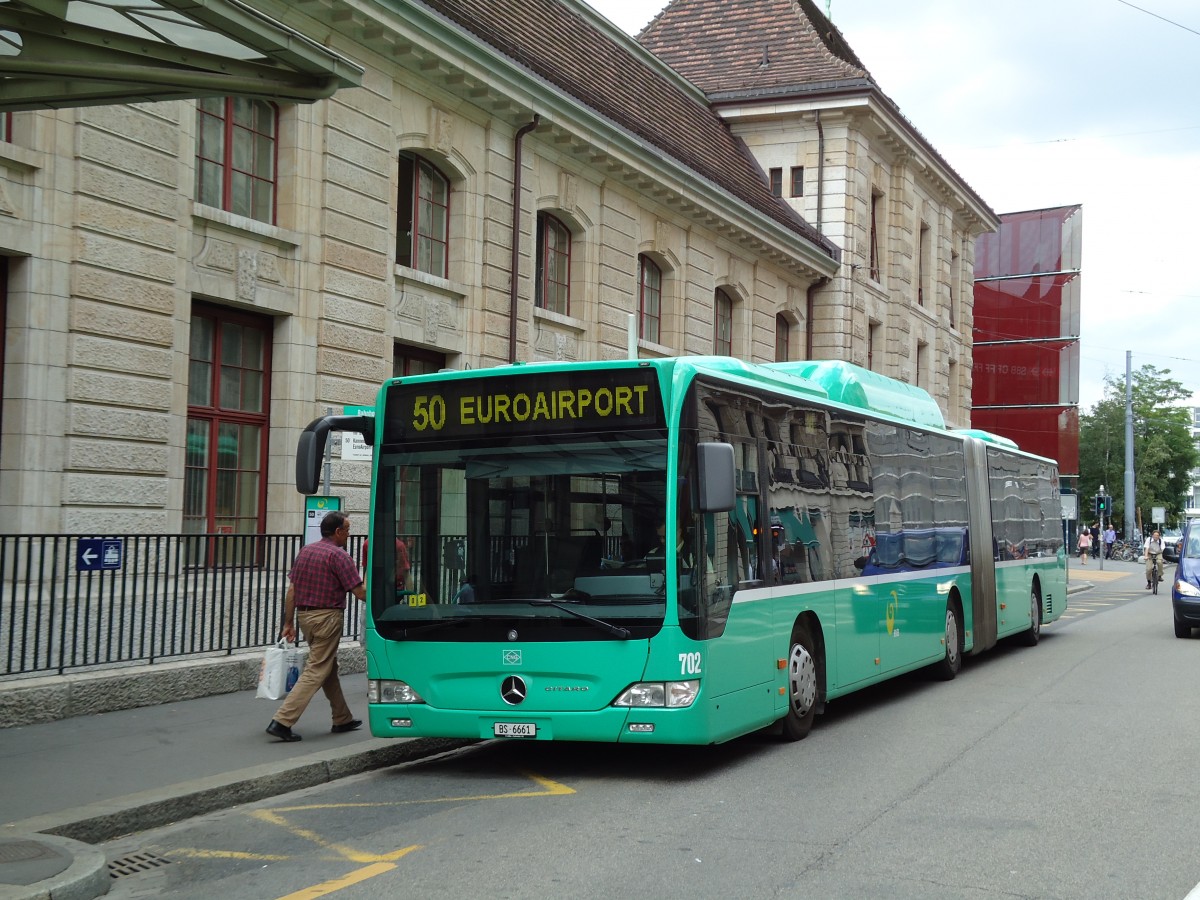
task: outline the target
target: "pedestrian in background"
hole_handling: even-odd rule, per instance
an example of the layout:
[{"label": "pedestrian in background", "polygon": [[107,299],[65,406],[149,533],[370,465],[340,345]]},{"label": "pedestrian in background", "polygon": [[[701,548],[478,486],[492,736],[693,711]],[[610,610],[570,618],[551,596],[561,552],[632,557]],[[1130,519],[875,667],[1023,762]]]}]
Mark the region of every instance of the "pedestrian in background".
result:
[{"label": "pedestrian in background", "polygon": [[1103,537],[1104,541],[1105,559],[1112,559],[1113,546],[1116,540],[1116,532],[1111,522],[1104,533]]},{"label": "pedestrian in background", "polygon": [[[399,592],[407,589],[408,574],[411,568],[410,557],[406,542],[398,536],[395,540],[395,564],[394,568],[395,582],[395,590]],[[368,572],[369,562],[369,547],[370,541],[369,537],[363,541],[361,554],[362,568],[364,573]]]},{"label": "pedestrian in background", "polygon": [[1082,565],[1086,565],[1089,550],[1091,546],[1091,533],[1086,525],[1081,528],[1078,539],[1078,548]]},{"label": "pedestrian in background", "polygon": [[297,619],[302,635],[309,645],[309,655],[305,668],[266,729],[267,733],[286,743],[303,739],[291,730],[318,689],[322,689],[331,707],[333,733],[346,733],[361,727],[362,721],[354,718],[344,698],[338,674],[337,653],[342,633],[347,593],[365,599],[365,586],[354,560],[346,549],[350,528],[348,517],[340,511],[331,511],[320,522],[321,540],[304,546],[299,552],[288,577],[290,582],[285,597],[281,635],[284,640],[295,642]]}]

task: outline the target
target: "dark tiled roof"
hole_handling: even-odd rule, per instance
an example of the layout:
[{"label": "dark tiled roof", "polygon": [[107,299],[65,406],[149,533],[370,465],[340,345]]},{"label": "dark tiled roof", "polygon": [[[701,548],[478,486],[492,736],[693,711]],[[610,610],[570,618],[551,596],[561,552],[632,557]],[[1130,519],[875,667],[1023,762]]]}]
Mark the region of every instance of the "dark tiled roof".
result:
[{"label": "dark tiled roof", "polygon": [[714,104],[738,100],[757,100],[806,94],[869,93],[898,119],[917,142],[940,163],[948,177],[972,197],[992,216],[996,215],[884,93],[838,29],[825,16],[813,0],[674,0],[638,34],[640,43],[705,92]]},{"label": "dark tiled roof", "polygon": [[561,0],[423,0],[424,4],[584,104],[696,172],[738,200],[807,239],[834,259],[838,249],[783,201],[771,194],[762,171],[742,141],[733,135],[726,123],[710,108],[661,73],[636,46],[616,42]]},{"label": "dark tiled roof", "polygon": [[808,85],[853,81],[860,84],[872,79],[841,34],[810,0],[674,0],[638,35],[641,43],[708,94],[773,92]]}]

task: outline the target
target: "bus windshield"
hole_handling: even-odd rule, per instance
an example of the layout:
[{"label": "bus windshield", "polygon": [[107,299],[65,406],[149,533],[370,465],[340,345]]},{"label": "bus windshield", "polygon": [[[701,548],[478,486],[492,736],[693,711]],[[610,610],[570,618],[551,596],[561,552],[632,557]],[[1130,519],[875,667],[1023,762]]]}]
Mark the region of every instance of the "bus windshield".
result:
[{"label": "bus windshield", "polygon": [[371,614],[378,632],[386,638],[420,641],[496,641],[518,632],[522,640],[608,640],[648,637],[660,629],[667,609],[661,529],[666,507],[666,435],[659,429],[565,435],[433,441],[381,455],[371,540]]}]

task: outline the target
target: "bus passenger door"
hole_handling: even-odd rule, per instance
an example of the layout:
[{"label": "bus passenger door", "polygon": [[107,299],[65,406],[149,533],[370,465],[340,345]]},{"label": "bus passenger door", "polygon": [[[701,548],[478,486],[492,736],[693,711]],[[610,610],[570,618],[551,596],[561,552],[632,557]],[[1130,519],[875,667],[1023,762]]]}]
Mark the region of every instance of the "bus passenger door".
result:
[{"label": "bus passenger door", "polygon": [[[696,576],[702,588],[698,596],[701,607],[698,637],[708,640],[705,688],[710,700],[744,692],[729,713],[740,719],[760,719],[767,722],[774,714],[771,694],[760,687],[775,679],[771,604],[762,599],[754,599],[755,588],[763,587],[761,581],[747,578],[744,537],[738,514],[716,512],[703,515]],[[696,631],[695,626],[685,625],[685,632]]]}]

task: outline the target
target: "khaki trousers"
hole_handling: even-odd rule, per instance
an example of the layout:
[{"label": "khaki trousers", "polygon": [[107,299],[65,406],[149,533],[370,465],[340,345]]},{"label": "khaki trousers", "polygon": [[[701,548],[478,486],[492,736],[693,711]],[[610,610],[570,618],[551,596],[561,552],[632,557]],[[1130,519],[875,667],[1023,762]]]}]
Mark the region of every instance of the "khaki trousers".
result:
[{"label": "khaki trousers", "polygon": [[274,716],[275,721],[290,728],[297,722],[318,689],[322,689],[330,704],[333,724],[340,725],[351,721],[353,716],[344,698],[338,674],[337,653],[343,628],[344,610],[340,609],[297,610],[297,620],[302,636],[309,646],[309,655],[304,670]]}]

